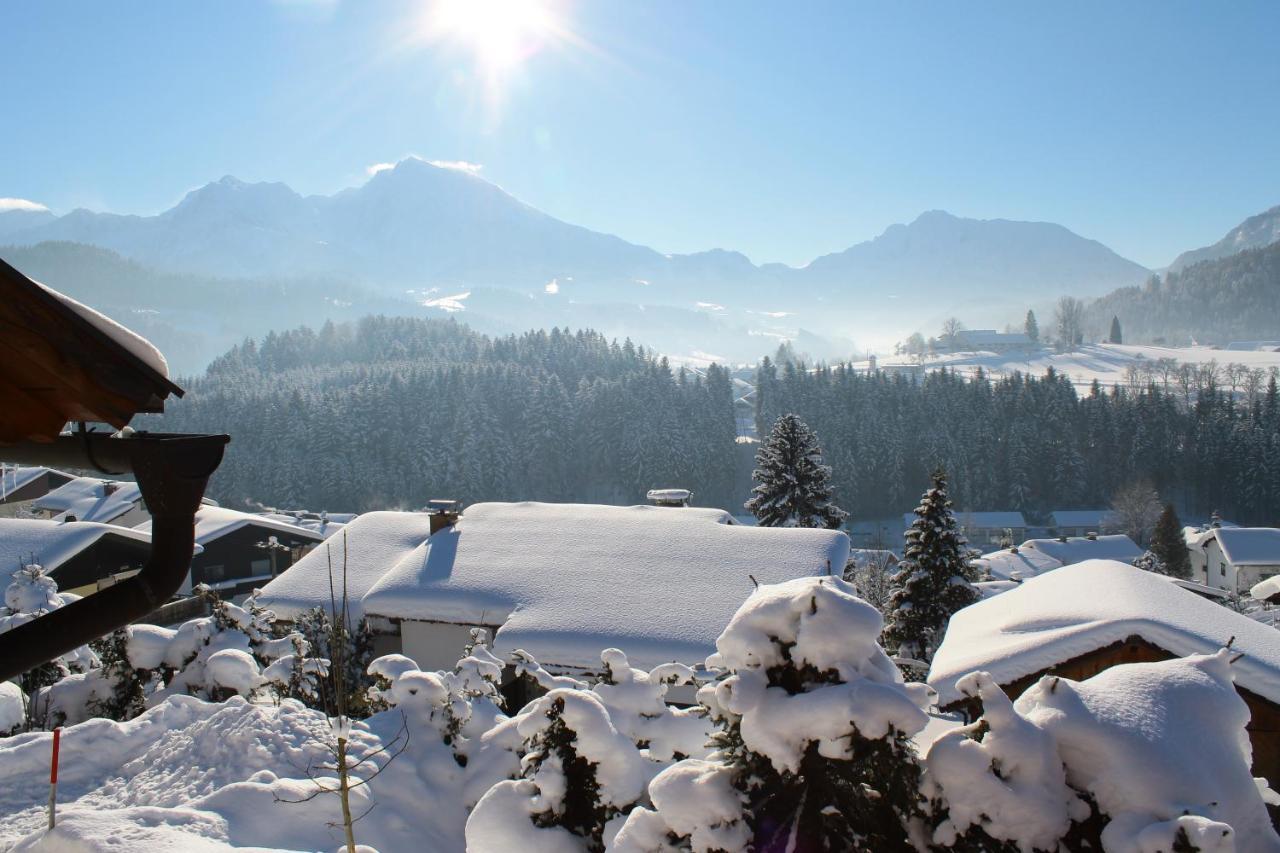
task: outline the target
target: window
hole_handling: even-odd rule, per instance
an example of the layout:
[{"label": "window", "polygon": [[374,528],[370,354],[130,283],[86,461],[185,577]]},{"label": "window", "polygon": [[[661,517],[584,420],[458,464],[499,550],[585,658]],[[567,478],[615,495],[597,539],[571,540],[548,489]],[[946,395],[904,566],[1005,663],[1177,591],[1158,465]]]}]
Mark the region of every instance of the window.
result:
[{"label": "window", "polygon": [[203,568],[203,582],[217,582],[225,579],[225,566],[220,565],[209,565]]}]

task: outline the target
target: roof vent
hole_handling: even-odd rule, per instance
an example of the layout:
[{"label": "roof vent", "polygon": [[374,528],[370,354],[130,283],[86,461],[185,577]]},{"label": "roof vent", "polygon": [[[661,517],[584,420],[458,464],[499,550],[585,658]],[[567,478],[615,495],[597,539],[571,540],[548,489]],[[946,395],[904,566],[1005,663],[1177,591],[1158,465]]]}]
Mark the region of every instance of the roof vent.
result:
[{"label": "roof vent", "polygon": [[688,507],[692,496],[691,490],[683,489],[667,488],[669,489],[652,489],[647,492],[646,496],[650,503],[656,506],[669,507]]}]

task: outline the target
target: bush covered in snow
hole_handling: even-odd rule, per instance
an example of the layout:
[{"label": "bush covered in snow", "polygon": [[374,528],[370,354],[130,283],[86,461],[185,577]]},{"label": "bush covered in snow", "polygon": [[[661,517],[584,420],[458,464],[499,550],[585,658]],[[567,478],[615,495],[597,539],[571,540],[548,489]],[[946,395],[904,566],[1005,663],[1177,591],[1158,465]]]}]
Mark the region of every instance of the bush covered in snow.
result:
[{"label": "bush covered in snow", "polygon": [[717,642],[717,653],[707,662],[724,670],[722,678],[699,693],[720,727],[715,740],[719,749],[706,760],[694,759],[679,762],[656,777],[649,792],[655,808],[633,810],[617,839],[618,850],[653,851],[685,845],[695,850],[907,850],[912,824],[923,819],[918,767],[909,738],[924,727],[930,692],[924,685],[908,685],[877,642],[883,625],[879,612],[856,596],[850,584],[835,578],[807,578],[759,588],[737,612]]},{"label": "bush covered in snow", "polygon": [[1250,773],[1251,753],[1245,730],[1250,712],[1233,685],[1228,651],[1161,662],[1118,665],[1082,682],[1047,675],[1013,703],[985,672],[962,678],[959,689],[982,702],[983,716],[973,725],[943,734],[926,755],[926,787],[936,807],[933,843],[944,849],[997,850],[1101,849],[1113,853],[1153,853],[1157,851],[1280,851],[1259,787]]}]

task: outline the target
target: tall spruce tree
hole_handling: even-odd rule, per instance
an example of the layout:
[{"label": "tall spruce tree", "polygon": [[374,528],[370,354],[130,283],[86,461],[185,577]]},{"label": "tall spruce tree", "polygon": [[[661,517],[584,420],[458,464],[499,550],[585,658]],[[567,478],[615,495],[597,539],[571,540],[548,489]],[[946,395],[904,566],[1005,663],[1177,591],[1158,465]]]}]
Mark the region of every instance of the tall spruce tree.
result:
[{"label": "tall spruce tree", "polygon": [[1037,319],[1033,310],[1029,309],[1026,315],[1024,330],[1028,338],[1033,342],[1039,342],[1039,329]]},{"label": "tall spruce tree", "polygon": [[776,421],[770,434],[757,453],[753,477],[757,484],[745,508],[755,515],[761,526],[791,526],[837,528],[847,516],[846,512],[833,503],[830,467],[825,465],[816,434],[794,414],[785,414]]},{"label": "tall spruce tree", "polygon": [[948,496],[946,472],[940,468],[932,474],[932,485],[924,494],[915,512],[917,517],[905,535],[906,543],[905,553],[892,580],[893,591],[890,597],[884,639],[886,649],[897,649],[898,655],[926,662],[940,643],[950,617],[957,611],[975,602],[979,595],[970,582],[974,572],[967,543],[957,526]]},{"label": "tall spruce tree", "polygon": [[1163,573],[1182,579],[1191,579],[1191,567],[1188,550],[1183,535],[1181,522],[1172,504],[1167,502],[1153,530],[1150,550],[1163,568]]},{"label": "tall spruce tree", "polygon": [[1121,327],[1118,316],[1113,316],[1111,322],[1109,336],[1109,343],[1114,344],[1123,344]]}]

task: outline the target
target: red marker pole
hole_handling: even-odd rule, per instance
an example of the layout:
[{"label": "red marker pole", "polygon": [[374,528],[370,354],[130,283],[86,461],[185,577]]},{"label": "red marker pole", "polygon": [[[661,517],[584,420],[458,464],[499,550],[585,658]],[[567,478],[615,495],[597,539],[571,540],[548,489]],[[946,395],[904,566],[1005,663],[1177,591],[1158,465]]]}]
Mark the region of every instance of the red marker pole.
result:
[{"label": "red marker pole", "polygon": [[61,727],[56,727],[53,731],[49,802],[48,809],[48,823],[49,829],[54,829],[56,821],[56,793],[59,758]]}]

